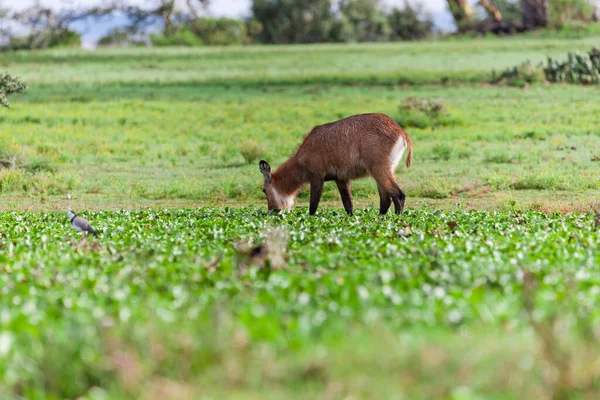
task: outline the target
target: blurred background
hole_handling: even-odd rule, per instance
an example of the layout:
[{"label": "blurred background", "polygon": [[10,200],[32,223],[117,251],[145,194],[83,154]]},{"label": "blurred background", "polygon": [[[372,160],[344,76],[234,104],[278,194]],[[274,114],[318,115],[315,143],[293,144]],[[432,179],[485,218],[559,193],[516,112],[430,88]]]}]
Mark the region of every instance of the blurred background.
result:
[{"label": "blurred background", "polygon": [[590,29],[589,23],[598,21],[598,0],[425,0],[421,1],[393,0],[129,0],[111,2],[92,0],[38,0],[6,1],[0,2],[0,41],[4,50],[33,49],[63,46],[94,48],[98,46],[172,46],[237,45],[255,43],[275,44],[296,43],[393,41],[421,39],[451,33],[508,34],[542,28],[554,30],[578,31]]}]

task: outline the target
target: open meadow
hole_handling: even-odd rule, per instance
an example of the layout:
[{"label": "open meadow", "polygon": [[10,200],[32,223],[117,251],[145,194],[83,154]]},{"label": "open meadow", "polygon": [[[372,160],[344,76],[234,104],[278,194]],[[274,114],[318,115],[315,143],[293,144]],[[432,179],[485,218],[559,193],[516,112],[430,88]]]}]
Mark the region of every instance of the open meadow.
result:
[{"label": "open meadow", "polygon": [[[594,211],[600,208],[600,87],[543,83],[541,77],[520,87],[488,84],[491,74],[530,60],[536,63],[599,44],[600,37],[577,39],[525,38],[445,40],[407,43],[146,49],[58,50],[1,54],[0,68],[22,78],[29,86],[25,93],[11,97],[11,109],[0,112],[0,399],[221,399],[225,398],[416,399],[592,399],[600,396],[600,220]],[[356,214],[346,216],[335,184],[327,182],[317,216],[308,217],[308,190],[303,190],[293,211],[268,215],[257,161],[264,158],[274,167],[286,160],[313,126],[367,111],[385,113],[407,128],[414,145],[414,162],[408,170],[402,161],[395,174],[408,199],[404,214],[378,216],[379,194],[371,177],[352,183]],[[101,235],[82,246],[65,213],[69,205],[88,219]],[[435,112],[419,108],[420,104],[439,106]]]}]

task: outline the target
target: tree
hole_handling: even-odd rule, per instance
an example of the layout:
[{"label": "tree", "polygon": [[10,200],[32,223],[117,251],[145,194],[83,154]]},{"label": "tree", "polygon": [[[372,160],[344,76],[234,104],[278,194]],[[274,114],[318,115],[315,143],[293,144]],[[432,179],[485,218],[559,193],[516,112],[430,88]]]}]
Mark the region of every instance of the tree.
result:
[{"label": "tree", "polygon": [[488,0],[480,0],[480,3],[482,6],[486,11],[489,17],[496,21],[502,21],[502,15],[500,11],[496,5],[492,2]]},{"label": "tree", "polygon": [[347,20],[351,27],[353,32],[353,39],[360,42],[375,41],[382,41],[389,40],[391,33],[389,22],[382,10],[381,5],[379,0],[341,0],[339,4],[340,15]]},{"label": "tree", "polygon": [[15,34],[10,27],[0,31],[0,36],[5,44],[2,48],[11,50],[26,49],[39,49],[60,46],[81,46],[81,35],[69,28],[72,23],[90,18],[100,18],[111,13],[116,9],[116,5],[109,5],[102,7],[94,7],[86,9],[81,9],[70,7],[64,7],[58,10],[41,6],[39,2],[30,7],[18,12],[5,11],[0,17],[5,20],[7,19],[13,23],[8,26],[16,24],[27,31],[26,35],[20,34]]},{"label": "tree", "polygon": [[548,16],[547,5],[546,0],[521,0],[522,9],[523,25],[525,29],[532,29],[546,27],[548,24]]},{"label": "tree", "polygon": [[331,0],[252,0],[252,12],[255,20],[262,25],[263,29],[257,39],[264,43],[305,43],[324,42],[329,40],[334,21],[334,16],[331,10],[332,6]]},{"label": "tree", "polygon": [[389,24],[392,32],[390,37],[394,40],[412,40],[425,38],[431,34],[433,26],[433,22],[431,18],[423,13],[418,7],[423,7],[421,6],[413,6],[405,0],[404,7],[402,8],[394,8],[388,16]]},{"label": "tree", "polygon": [[456,24],[459,29],[473,20],[474,15],[471,7],[467,0],[447,0],[450,11],[453,17]]},{"label": "tree", "polygon": [[8,96],[12,94],[21,92],[25,90],[26,86],[22,81],[6,73],[0,75],[0,106],[7,108],[9,108]]}]

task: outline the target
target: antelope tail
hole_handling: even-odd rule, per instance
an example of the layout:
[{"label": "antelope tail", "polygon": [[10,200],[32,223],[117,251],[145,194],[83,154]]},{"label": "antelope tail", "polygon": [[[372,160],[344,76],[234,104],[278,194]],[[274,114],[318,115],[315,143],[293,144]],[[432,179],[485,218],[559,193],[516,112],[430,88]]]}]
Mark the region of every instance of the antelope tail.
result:
[{"label": "antelope tail", "polygon": [[406,167],[409,168],[411,166],[413,158],[412,149],[412,144],[410,140],[410,139],[407,138],[407,144],[408,150],[407,148]]}]

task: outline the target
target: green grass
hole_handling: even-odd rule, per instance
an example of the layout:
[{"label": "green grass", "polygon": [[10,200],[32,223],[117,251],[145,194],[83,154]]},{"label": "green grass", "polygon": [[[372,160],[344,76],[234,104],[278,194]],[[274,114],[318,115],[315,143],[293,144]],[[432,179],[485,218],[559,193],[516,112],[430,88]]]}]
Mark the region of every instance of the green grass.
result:
[{"label": "green grass", "polygon": [[[598,96],[595,88],[568,86],[537,87],[526,91],[514,88],[448,87],[425,86],[416,88],[394,87],[283,86],[259,88],[144,86],[124,85],[77,92],[97,99],[82,103],[48,87],[31,90],[17,101],[13,110],[2,115],[5,146],[25,161],[46,158],[56,170],[54,185],[38,184],[27,170],[18,171],[19,179],[30,180],[31,184],[2,186],[1,190],[10,195],[25,195],[27,204],[43,209],[53,209],[67,191],[73,192],[85,207],[103,208],[130,203],[183,201],[190,205],[217,205],[262,202],[261,176],[256,165],[247,163],[240,151],[240,143],[254,139],[264,151],[258,155],[277,165],[290,155],[312,126],[360,112],[383,112],[401,121],[400,103],[410,95],[442,100],[450,114],[459,118],[461,124],[431,128],[408,128],[415,146],[415,161],[410,171],[399,167],[398,178],[412,205],[430,201],[430,187],[442,185],[445,199],[447,206],[459,201],[477,206],[483,198],[491,207],[505,206],[508,198],[516,198],[520,204],[539,202],[539,198],[571,197],[570,210],[584,210],[579,201],[587,204],[600,187],[600,176],[595,172],[594,151],[600,146],[599,117],[593,99]],[[377,191],[373,180],[365,179],[354,183],[353,194],[362,206],[377,203]],[[533,186],[524,184],[525,174],[553,176]],[[489,178],[503,175],[511,192],[489,184]],[[339,202],[334,185],[327,185],[323,200]],[[524,189],[536,189],[539,196],[520,193]],[[499,163],[498,157],[504,157],[508,162]],[[541,200],[551,206],[555,201]]]},{"label": "green grass", "polygon": [[579,39],[533,39],[509,38],[501,40],[475,39],[452,41],[413,42],[401,43],[304,45],[292,46],[264,46],[213,48],[131,49],[107,49],[95,52],[68,49],[39,52],[22,52],[3,55],[2,64],[8,69],[17,71],[29,84],[71,84],[92,85],[112,83],[221,83],[230,85],[268,83],[300,84],[309,83],[438,83],[442,80],[473,82],[489,75],[492,69],[500,70],[520,63],[527,59],[535,62],[544,61],[546,56],[562,56],[568,51],[588,49],[598,42],[598,36]]},{"label": "green grass", "polygon": [[[583,39],[526,38],[450,40],[421,43],[285,46],[239,48],[63,50],[2,54],[1,65],[30,84],[26,93],[11,98],[11,110],[0,112],[0,386],[0,399],[30,399],[365,398],[453,399],[596,398],[598,393],[598,327],[599,235],[591,210],[599,204],[600,93],[596,87],[534,84],[525,89],[485,85],[492,70],[592,46],[598,37]],[[266,158],[274,167],[286,160],[313,126],[362,112],[383,112],[406,125],[414,144],[414,166],[396,170],[399,184],[407,194],[407,211],[401,216],[377,217],[378,191],[370,178],[352,182],[357,215],[346,217],[335,186],[327,183],[317,217],[308,217],[306,189],[292,212],[268,216],[257,159]],[[69,205],[84,214],[102,235],[83,244],[63,213]],[[443,103],[443,113],[434,116],[401,108],[410,96]]]}]

